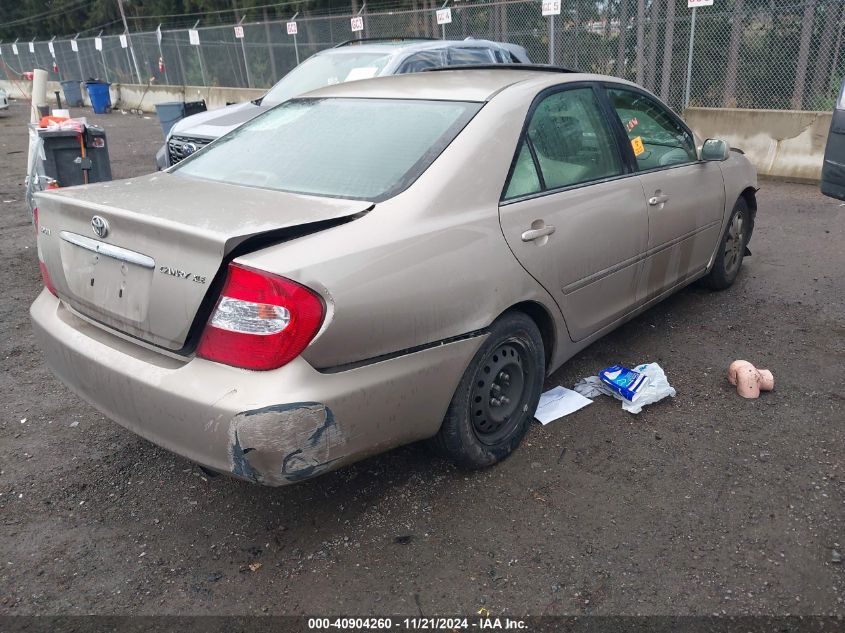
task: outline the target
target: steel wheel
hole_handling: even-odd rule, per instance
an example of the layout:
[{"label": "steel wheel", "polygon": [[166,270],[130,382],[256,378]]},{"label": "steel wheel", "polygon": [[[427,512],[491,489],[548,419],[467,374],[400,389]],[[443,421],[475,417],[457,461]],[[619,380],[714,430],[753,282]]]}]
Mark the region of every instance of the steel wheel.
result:
[{"label": "steel wheel", "polygon": [[435,451],[463,467],[473,469],[487,467],[505,458],[517,447],[528,430],[542,390],[545,368],[544,342],[536,323],[525,313],[514,311],[503,314],[491,324],[485,339],[470,361],[454,393],[440,430],[427,442]]},{"label": "steel wheel", "polygon": [[715,290],[722,290],[731,286],[739,274],[746,252],[747,244],[751,236],[753,227],[753,216],[745,199],[741,196],[735,204],[729,220],[720,240],[714,261],[711,270],[700,282],[704,285]]},{"label": "steel wheel", "polygon": [[727,231],[725,247],[725,272],[730,275],[735,274],[741,264],[745,245],[745,217],[743,213],[735,213]]},{"label": "steel wheel", "polygon": [[517,341],[509,340],[496,347],[484,360],[477,373],[470,400],[471,418],[474,432],[480,441],[486,444],[495,444],[510,433],[518,420],[514,413],[521,411],[526,404],[527,395],[526,384],[532,382],[530,376],[526,382],[525,368],[528,351]]}]

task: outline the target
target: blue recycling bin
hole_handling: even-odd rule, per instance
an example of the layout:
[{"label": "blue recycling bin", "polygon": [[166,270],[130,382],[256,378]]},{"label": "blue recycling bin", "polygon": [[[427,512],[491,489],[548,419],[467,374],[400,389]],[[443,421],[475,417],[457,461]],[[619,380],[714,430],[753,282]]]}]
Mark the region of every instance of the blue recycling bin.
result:
[{"label": "blue recycling bin", "polygon": [[96,114],[104,114],[111,105],[109,89],[111,83],[105,82],[86,82],[86,86],[93,109]]},{"label": "blue recycling bin", "polygon": [[65,102],[68,106],[79,107],[83,106],[83,101],[81,89],[81,80],[65,80],[60,82],[64,95]]}]

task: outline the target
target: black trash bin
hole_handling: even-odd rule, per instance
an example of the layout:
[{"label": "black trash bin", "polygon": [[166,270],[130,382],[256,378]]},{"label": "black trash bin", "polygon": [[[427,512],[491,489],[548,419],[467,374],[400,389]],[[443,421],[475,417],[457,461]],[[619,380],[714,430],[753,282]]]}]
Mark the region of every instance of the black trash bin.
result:
[{"label": "black trash bin", "polygon": [[206,104],[203,99],[202,101],[186,102],[164,102],[156,104],[156,111],[165,139],[167,137],[171,129],[175,123],[184,118],[200,112],[206,111]]},{"label": "black trash bin", "polygon": [[[112,177],[106,134],[102,128],[88,125],[83,133],[72,130],[39,129],[38,134],[43,140],[45,158],[44,163],[45,175],[57,181],[58,187],[64,187],[85,184],[85,170],[88,174],[88,183],[110,181]],[[84,157],[82,149],[84,144]]]},{"label": "black trash bin", "polygon": [[206,103],[203,99],[199,101],[185,102],[184,116],[187,117],[203,112],[207,110]]}]

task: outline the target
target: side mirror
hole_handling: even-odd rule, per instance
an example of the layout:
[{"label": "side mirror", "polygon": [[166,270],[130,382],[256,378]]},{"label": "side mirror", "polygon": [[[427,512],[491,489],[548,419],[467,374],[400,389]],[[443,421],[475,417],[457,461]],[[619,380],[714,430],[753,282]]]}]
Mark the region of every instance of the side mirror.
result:
[{"label": "side mirror", "polygon": [[700,155],[702,161],[724,161],[728,159],[730,155],[730,147],[726,141],[719,139],[706,139],[702,145]]}]

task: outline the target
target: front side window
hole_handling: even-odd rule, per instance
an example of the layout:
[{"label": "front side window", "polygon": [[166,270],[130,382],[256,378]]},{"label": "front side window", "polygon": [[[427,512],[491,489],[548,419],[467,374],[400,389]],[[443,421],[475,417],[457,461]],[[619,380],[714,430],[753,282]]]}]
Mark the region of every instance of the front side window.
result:
[{"label": "front side window", "polygon": [[668,110],[652,99],[640,93],[623,89],[609,89],[608,94],[612,104],[628,136],[639,170],[646,170],[693,162],[697,160],[694,140],[689,132],[678,123]]},{"label": "front side window", "polygon": [[310,99],[305,98],[288,101],[244,124],[173,168],[173,173],[192,176],[210,180],[311,195],[378,201],[388,198],[409,186],[437,157],[480,109],[481,103],[393,99],[335,98]]},{"label": "front side window", "polygon": [[603,117],[594,90],[588,87],[567,90],[555,93],[543,99],[535,109],[528,125],[527,132],[521,143],[505,195],[506,199],[530,194],[543,189],[555,189],[603,179],[622,174],[622,163],[610,130]]}]

